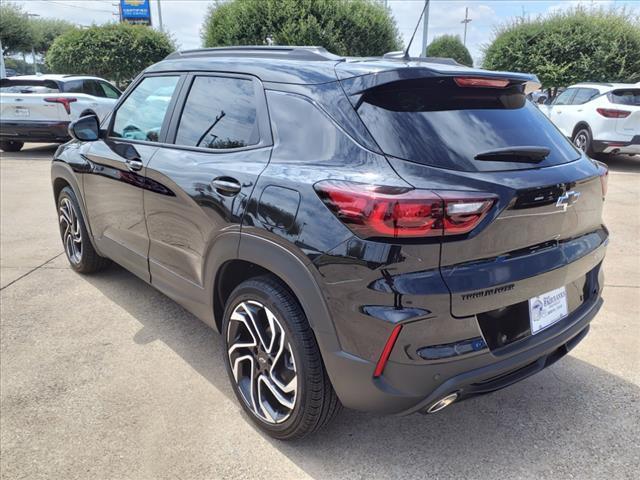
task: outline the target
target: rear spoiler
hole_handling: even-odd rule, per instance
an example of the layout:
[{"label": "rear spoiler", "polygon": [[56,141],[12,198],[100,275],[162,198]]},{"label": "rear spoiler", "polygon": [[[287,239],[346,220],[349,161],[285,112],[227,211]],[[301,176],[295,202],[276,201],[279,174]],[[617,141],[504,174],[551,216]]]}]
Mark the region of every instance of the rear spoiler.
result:
[{"label": "rear spoiler", "polygon": [[55,89],[59,89],[59,85],[56,81],[48,79],[23,79],[12,77],[6,77],[1,79],[0,80],[0,88],[4,87],[17,86],[22,86],[26,87],[31,86],[42,86],[48,88]]},{"label": "rear spoiler", "polygon": [[372,88],[398,81],[425,78],[463,78],[502,79],[514,84],[524,84],[525,88],[524,93],[527,94],[537,90],[542,86],[536,75],[508,72],[500,72],[477,69],[454,65],[435,64],[427,66],[421,61],[415,66],[407,66],[356,76],[347,70],[341,68],[345,63],[339,64],[336,68],[336,73],[346,93],[350,96],[359,95]]}]

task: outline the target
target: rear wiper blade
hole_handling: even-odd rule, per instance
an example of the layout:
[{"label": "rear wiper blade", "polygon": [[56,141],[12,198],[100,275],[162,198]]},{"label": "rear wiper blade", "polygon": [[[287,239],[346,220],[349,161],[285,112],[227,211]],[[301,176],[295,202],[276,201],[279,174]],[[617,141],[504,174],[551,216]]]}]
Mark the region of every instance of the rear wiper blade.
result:
[{"label": "rear wiper blade", "polygon": [[488,161],[516,162],[529,163],[536,163],[545,159],[550,153],[550,149],[545,147],[533,146],[519,146],[517,147],[509,147],[497,149],[479,153],[475,156],[475,160]]}]

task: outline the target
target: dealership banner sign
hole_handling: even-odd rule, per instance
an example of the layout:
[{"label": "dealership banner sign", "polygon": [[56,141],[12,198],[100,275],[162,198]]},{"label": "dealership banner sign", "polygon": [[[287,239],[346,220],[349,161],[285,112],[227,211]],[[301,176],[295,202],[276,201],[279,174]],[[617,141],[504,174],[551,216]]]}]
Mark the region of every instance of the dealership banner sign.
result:
[{"label": "dealership banner sign", "polygon": [[120,11],[121,21],[125,22],[138,24],[151,25],[151,15],[150,0],[120,0]]}]

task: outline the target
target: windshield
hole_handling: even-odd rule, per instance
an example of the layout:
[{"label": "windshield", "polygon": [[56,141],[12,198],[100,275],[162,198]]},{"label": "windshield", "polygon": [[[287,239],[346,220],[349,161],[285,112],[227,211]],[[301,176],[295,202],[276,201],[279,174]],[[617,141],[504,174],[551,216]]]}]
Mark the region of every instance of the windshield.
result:
[{"label": "windshield", "polygon": [[[450,169],[470,171],[531,168],[565,163],[579,158],[579,154],[570,143],[525,96],[520,85],[503,89],[458,87],[452,79],[437,79],[401,81],[375,88],[365,93],[357,110],[360,116],[384,152],[392,156],[428,165]],[[544,147],[550,150],[548,157],[536,165],[505,161],[497,162],[480,162],[474,159],[479,153],[518,146],[527,147]]]}]

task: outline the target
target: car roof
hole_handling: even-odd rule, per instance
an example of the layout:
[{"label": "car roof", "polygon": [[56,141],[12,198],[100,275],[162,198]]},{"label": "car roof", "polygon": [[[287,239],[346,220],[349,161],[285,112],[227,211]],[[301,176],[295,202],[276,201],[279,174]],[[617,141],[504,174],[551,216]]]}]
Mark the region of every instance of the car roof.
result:
[{"label": "car roof", "polygon": [[400,77],[405,77],[408,70],[412,70],[411,76],[419,76],[414,71],[419,69],[430,75],[468,75],[497,76],[537,82],[537,76],[507,72],[496,72],[472,68],[461,65],[451,59],[437,58],[405,58],[401,56],[367,57],[342,57],[332,54],[322,47],[312,46],[240,46],[190,50],[172,53],[164,60],[150,67],[145,71],[150,73],[180,71],[196,72],[201,71],[215,71],[253,75],[266,82],[298,84],[318,84],[384,72],[406,72]]},{"label": "car roof", "polygon": [[593,82],[582,82],[571,86],[568,88],[590,88],[597,89],[601,93],[609,92],[609,91],[618,89],[635,88],[640,87],[640,82],[634,84],[628,83],[615,83]]}]

